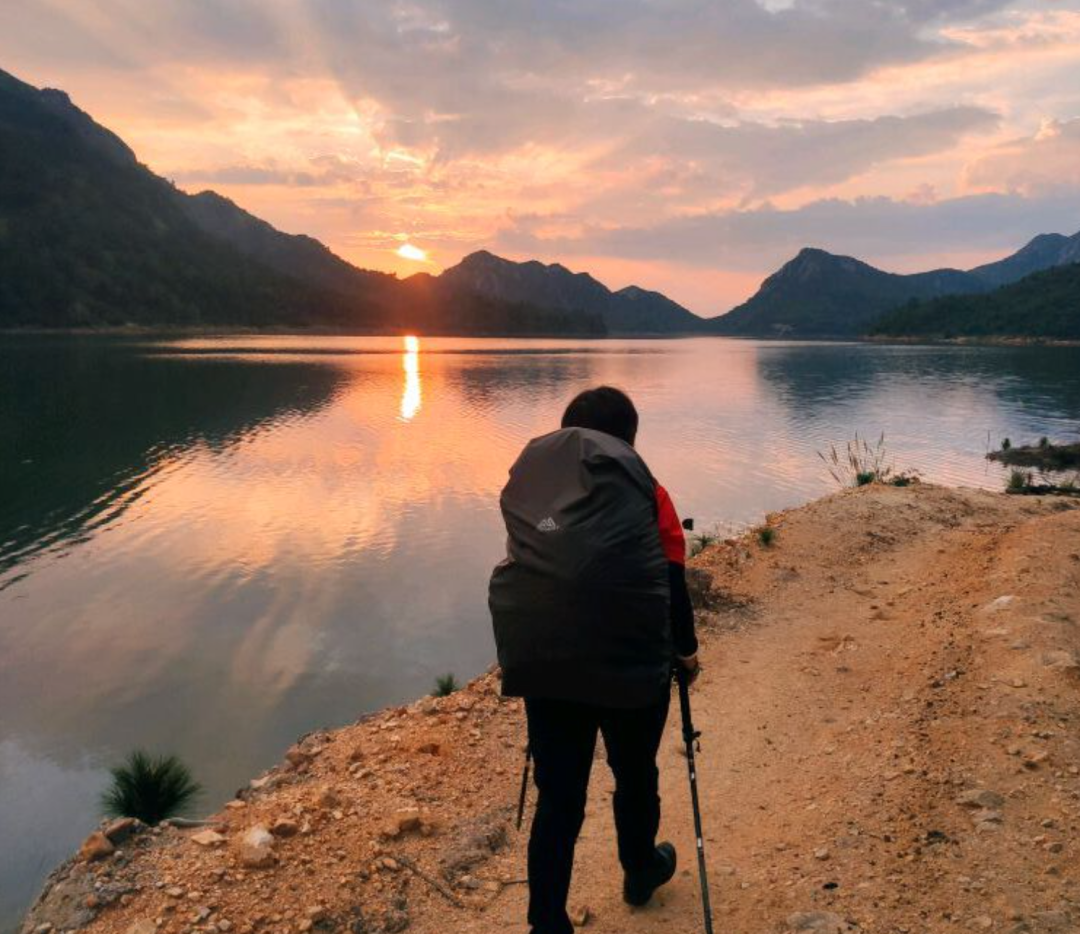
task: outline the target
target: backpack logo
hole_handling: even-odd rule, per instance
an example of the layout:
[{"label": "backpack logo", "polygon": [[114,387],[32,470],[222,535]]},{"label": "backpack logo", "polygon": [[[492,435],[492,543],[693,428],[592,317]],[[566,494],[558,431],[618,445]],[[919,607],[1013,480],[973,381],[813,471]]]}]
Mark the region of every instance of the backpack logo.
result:
[{"label": "backpack logo", "polygon": [[561,528],[554,519],[549,516],[539,522],[536,527],[538,531],[546,533],[557,531]]}]

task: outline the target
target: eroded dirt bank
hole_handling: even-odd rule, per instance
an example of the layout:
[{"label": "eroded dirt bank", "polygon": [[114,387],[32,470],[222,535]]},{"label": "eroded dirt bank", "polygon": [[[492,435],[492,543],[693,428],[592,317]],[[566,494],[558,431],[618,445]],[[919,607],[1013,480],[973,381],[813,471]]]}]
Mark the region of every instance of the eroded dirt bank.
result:
[{"label": "eroded dirt bank", "polygon": [[[711,577],[712,609],[703,613],[705,672],[693,694],[702,741],[700,775],[717,930],[752,933],[794,930],[889,932],[1010,931],[1080,932],[1080,509],[1074,501],[915,486],[905,489],[875,487],[837,495],[771,518],[776,538],[768,549],[753,536],[712,547],[693,563]],[[305,738],[282,763],[212,817],[212,827],[110,832],[115,842],[97,838],[98,859],[77,858],[59,869],[24,930],[44,934],[82,927],[101,934],[301,934],[306,931],[525,932],[524,835],[512,827],[524,738],[520,703],[501,700],[489,675],[453,696],[384,712],[354,726]],[[661,754],[665,836],[679,847],[681,871],[648,909],[632,911],[622,903],[609,803],[611,787],[600,748],[571,900],[587,930],[601,932],[687,932],[701,930],[685,767],[674,717]]]}]

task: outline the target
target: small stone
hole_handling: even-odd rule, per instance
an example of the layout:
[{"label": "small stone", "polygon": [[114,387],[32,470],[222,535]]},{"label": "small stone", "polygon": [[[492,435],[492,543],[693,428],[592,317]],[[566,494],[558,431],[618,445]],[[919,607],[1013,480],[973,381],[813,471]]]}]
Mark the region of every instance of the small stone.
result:
[{"label": "small stone", "polygon": [[972,789],[962,793],[956,798],[956,803],[962,806],[990,810],[1001,808],[1005,803],[1004,797],[997,792],[987,789]]},{"label": "small stone", "polygon": [[791,931],[809,931],[815,934],[846,934],[854,929],[840,916],[831,912],[817,911],[801,912],[790,915],[787,919],[787,928]]},{"label": "small stone", "polygon": [[308,919],[314,923],[317,923],[325,919],[328,915],[328,911],[326,907],[322,905],[315,905],[308,908],[305,913]]},{"label": "small stone", "polygon": [[364,759],[365,755],[364,751],[361,745],[357,743],[350,752],[348,759],[349,763],[357,763]]},{"label": "small stone", "polygon": [[297,769],[307,766],[310,762],[312,757],[309,753],[298,746],[293,746],[286,752],[285,757],[286,761],[292,768]]},{"label": "small stone", "polygon": [[43,922],[35,927],[35,934],[49,934],[53,929],[53,924],[50,922]]},{"label": "small stone", "polygon": [[104,833],[97,831],[86,838],[79,850],[77,858],[85,862],[91,862],[102,859],[113,854],[116,848]]},{"label": "small stone", "polygon": [[275,859],[273,844],[274,839],[265,826],[255,825],[247,830],[239,839],[239,858],[241,865],[247,868],[268,868],[274,865]]},{"label": "small stone", "polygon": [[330,786],[326,786],[321,791],[316,801],[317,806],[324,809],[329,810],[340,807],[344,802],[341,796],[336,789]]},{"label": "small stone", "polygon": [[1064,848],[1064,844],[1059,841],[1056,841],[1044,844],[1043,849],[1050,853],[1056,854],[1062,852]]},{"label": "small stone", "polygon": [[185,890],[178,886],[173,886],[165,889],[165,894],[170,897],[176,899],[182,898],[185,894]]},{"label": "small stone", "polygon": [[137,819],[132,817],[122,817],[114,820],[107,825],[103,831],[105,836],[114,844],[119,844],[138,831],[141,826],[141,822]]},{"label": "small stone", "polygon": [[417,748],[417,752],[419,753],[437,756],[441,754],[441,747],[439,743],[435,742],[426,742],[421,744]]},{"label": "small stone", "polygon": [[270,833],[274,836],[280,838],[287,838],[295,836],[299,831],[299,827],[296,821],[285,818],[278,818],[270,828]]},{"label": "small stone", "polygon": [[569,911],[570,920],[574,927],[584,927],[590,922],[592,915],[591,908],[587,905],[581,905],[573,908]]},{"label": "small stone", "polygon": [[221,845],[226,842],[226,838],[220,833],[212,829],[207,829],[193,835],[190,839],[199,846],[206,847],[213,847]]},{"label": "small stone", "polygon": [[814,858],[820,860],[828,860],[830,856],[830,850],[826,847],[822,847],[814,850]]},{"label": "small stone", "polygon": [[247,807],[247,802],[239,799],[234,799],[226,803],[226,808],[233,810],[240,810]]},{"label": "small stone", "polygon": [[1014,595],[1004,595],[997,598],[982,608],[981,612],[985,614],[994,613],[1005,609],[1011,605],[1016,599]]},{"label": "small stone", "polygon": [[1080,669],[1080,662],[1072,652],[1064,651],[1052,651],[1043,654],[1043,663],[1045,667],[1055,670],[1070,672]]},{"label": "small stone", "polygon": [[993,927],[993,920],[988,916],[983,915],[975,918],[972,921],[973,928],[974,927],[981,930],[988,930]]},{"label": "small stone", "polygon": [[1024,767],[1032,769],[1036,768],[1042,763],[1046,761],[1049,757],[1049,753],[1044,750],[1040,750],[1028,754],[1023,757],[1023,763]]},{"label": "small stone", "polygon": [[152,920],[144,918],[133,922],[127,929],[127,934],[156,934],[157,928],[155,924]]}]

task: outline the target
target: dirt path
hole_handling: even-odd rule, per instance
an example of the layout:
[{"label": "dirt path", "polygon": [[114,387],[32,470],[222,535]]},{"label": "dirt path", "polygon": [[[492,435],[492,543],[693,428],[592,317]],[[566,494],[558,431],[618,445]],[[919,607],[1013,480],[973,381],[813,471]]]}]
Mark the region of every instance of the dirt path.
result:
[{"label": "dirt path", "polygon": [[[718,931],[774,931],[796,912],[831,911],[869,931],[940,931],[952,929],[1080,929],[1080,853],[1075,834],[1080,819],[1077,734],[1080,679],[1067,667],[1077,647],[1080,609],[1080,511],[994,495],[924,488],[913,491],[881,489],[830,499],[779,517],[775,545],[767,551],[755,544],[714,549],[698,563],[714,571],[718,588],[753,601],[751,610],[724,614],[719,621],[740,629],[710,640],[704,656],[707,671],[693,697],[703,737],[700,768],[712,894]],[[648,910],[630,911],[620,901],[607,770],[598,762],[571,901],[590,908],[590,929],[599,932],[693,931],[701,926],[685,765],[674,723],[663,749],[664,835],[677,843],[682,871]],[[454,930],[483,932],[519,929],[526,895],[520,888],[475,921],[464,921]],[[1004,795],[1002,806],[972,809],[955,803],[963,791],[979,787]],[[446,918],[416,928],[417,932],[446,930]]]},{"label": "dirt path", "polygon": [[[1071,502],[917,486],[909,489],[873,488],[835,496],[774,517],[775,542],[765,549],[753,536],[712,548],[694,563],[711,574],[716,609],[704,615],[706,670],[694,692],[695,715],[703,734],[699,768],[716,930],[749,934],[802,929],[869,932],[1080,931],[1080,510]],[[232,841],[249,824],[294,813],[304,832],[276,843],[275,869],[238,869],[236,846],[198,847],[177,830],[136,846],[131,862],[108,878],[133,878],[126,896],[89,922],[96,931],[183,934],[204,930],[298,934],[311,928],[422,933],[525,931],[524,835],[502,829],[516,798],[522,725],[518,705],[497,700],[489,679],[458,699],[392,712],[369,724],[317,738],[318,752],[295,776],[279,770],[267,789],[219,815],[221,834]],[[611,781],[599,752],[570,903],[589,907],[586,930],[598,933],[690,932],[702,929],[685,766],[674,715],[662,751],[663,834],[679,848],[680,872],[647,909],[632,911],[622,903],[610,812]],[[401,803],[420,808],[434,835],[373,833]],[[165,908],[167,880],[183,889],[182,909]],[[401,862],[383,866],[395,853],[447,889],[442,892]],[[323,800],[328,780],[343,791],[338,809]],[[478,844],[483,852],[455,863],[448,855]],[[350,763],[350,749],[363,742],[365,767]],[[47,899],[30,924],[48,923]]]}]

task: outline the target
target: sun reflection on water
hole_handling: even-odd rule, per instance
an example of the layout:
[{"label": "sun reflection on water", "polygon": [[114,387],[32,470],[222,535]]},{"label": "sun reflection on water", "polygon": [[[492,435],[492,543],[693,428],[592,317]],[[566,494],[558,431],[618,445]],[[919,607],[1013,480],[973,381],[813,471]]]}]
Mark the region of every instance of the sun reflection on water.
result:
[{"label": "sun reflection on water", "polygon": [[409,421],[416,415],[420,408],[422,401],[419,356],[420,343],[418,337],[409,335],[404,338],[405,351],[403,355],[403,367],[405,375],[405,380],[400,410],[402,420]]}]

